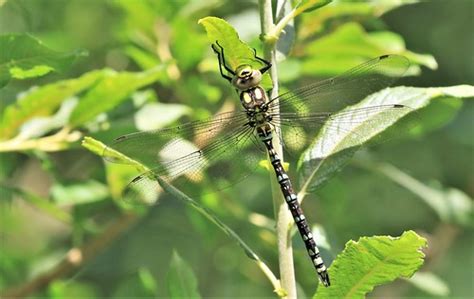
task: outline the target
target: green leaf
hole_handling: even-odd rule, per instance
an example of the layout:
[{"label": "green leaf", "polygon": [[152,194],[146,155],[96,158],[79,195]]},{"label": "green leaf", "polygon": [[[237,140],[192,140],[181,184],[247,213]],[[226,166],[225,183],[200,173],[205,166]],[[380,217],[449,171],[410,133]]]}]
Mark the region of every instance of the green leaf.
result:
[{"label": "green leaf", "polygon": [[398,184],[415,194],[425,202],[430,207],[435,211],[443,222],[452,222],[466,226],[474,227],[474,207],[472,198],[461,190],[453,188],[447,188],[443,189],[434,187],[424,184],[393,166],[385,163],[370,165],[370,162],[364,161],[369,164],[369,168],[376,170],[379,173],[386,176]]},{"label": "green leaf", "polygon": [[[255,54],[253,49],[239,39],[239,37],[235,29],[228,23],[224,20],[216,17],[206,17],[198,21],[198,23],[204,26],[207,32],[208,39],[211,44],[215,44],[216,40],[223,47],[226,63],[232,70],[236,70],[240,65],[247,64],[254,68],[258,69],[264,66],[263,63],[255,58]],[[262,84],[266,89],[271,88],[271,81],[268,73],[263,75]]]},{"label": "green leaf", "polygon": [[136,46],[132,45],[125,47],[124,51],[141,69],[146,70],[151,69],[161,62],[160,61],[156,56],[151,53]]},{"label": "green leaf", "polygon": [[427,245],[427,241],[412,231],[406,231],[398,238],[387,236],[363,237],[356,242],[352,241],[348,242],[344,250],[335,260],[329,269],[329,274],[331,278],[331,286],[328,288],[319,288],[313,298],[317,299],[328,298],[344,298],[353,299],[362,298],[376,286],[390,282],[400,277],[410,278],[419,268],[423,263],[424,253],[420,250]]},{"label": "green leaf", "polygon": [[142,72],[135,73],[129,72],[117,72],[110,70],[106,71],[102,80],[91,89],[83,96],[73,112],[70,119],[71,126],[79,126],[99,115],[112,109],[128,98],[133,92],[158,80],[163,75],[164,69],[161,65],[152,69]]},{"label": "green leaf", "polygon": [[305,13],[313,11],[327,5],[328,4],[332,2],[332,0],[301,0],[295,5],[295,9],[299,10],[301,14],[302,13]]},{"label": "green leaf", "polygon": [[428,294],[435,296],[444,297],[448,296],[450,292],[449,286],[442,279],[431,272],[416,272],[409,280],[409,282],[418,288],[422,290]]},{"label": "green leaf", "polygon": [[235,29],[228,23],[224,20],[216,17],[206,17],[199,20],[198,23],[204,26],[207,32],[208,39],[211,44],[218,42],[224,49],[226,62],[229,67],[234,70],[239,66],[243,64],[249,64],[255,67],[260,67],[263,65],[254,59],[254,52],[248,45],[241,41]]},{"label": "green leaf", "polygon": [[57,112],[50,116],[35,117],[28,121],[22,124],[20,131],[16,138],[23,140],[26,140],[34,138],[43,136],[55,129],[59,129],[65,126],[69,119],[71,113],[78,102],[78,98],[68,98],[62,102]]},{"label": "green leaf", "polygon": [[103,71],[94,71],[85,74],[79,78],[61,81],[51,84],[46,85],[30,91],[17,100],[17,102],[6,107],[0,120],[0,133],[1,139],[6,139],[14,137],[21,125],[35,117],[52,115],[65,99],[79,93],[94,84],[97,80],[103,76]]},{"label": "green leaf", "polygon": [[322,75],[329,76],[338,74],[368,59],[385,54],[399,54],[408,58],[412,64],[407,74],[417,74],[421,71],[417,65],[423,65],[432,69],[437,69],[437,63],[431,55],[422,55],[406,50],[404,42],[402,37],[392,32],[381,32],[367,33],[359,23],[349,23],[340,27],[330,34],[314,41],[305,48],[306,54],[308,58],[303,61],[302,66],[302,73],[308,75]]},{"label": "green leaf", "polygon": [[[206,36],[200,31],[190,30],[194,25],[195,20],[191,18],[174,18],[171,25],[173,34],[171,51],[179,67],[183,72],[191,70],[197,67],[197,65],[201,63],[203,58],[203,53],[208,51],[209,48]],[[200,2],[195,2],[194,4],[207,5],[213,6],[213,1],[204,1]],[[193,4],[189,2],[188,8],[190,8]],[[214,1],[214,5],[218,4]]]},{"label": "green leaf", "polygon": [[[432,99],[444,96],[456,96],[471,97],[474,93],[474,86],[461,85],[461,86],[430,88],[398,87],[385,89],[371,95],[357,104],[350,106],[338,113],[329,121],[325,124],[311,144],[301,157],[298,163],[298,169],[300,170],[302,191],[314,189],[325,181],[343,166],[359,147],[375,138],[409,113],[427,106]],[[347,122],[347,119],[351,119],[351,115],[346,111],[358,111],[356,109],[384,105],[392,105],[397,103],[411,108],[399,109],[399,113],[388,113],[381,109],[376,112],[363,115],[353,115],[359,122]],[[341,127],[337,134],[330,128]]]},{"label": "green leaf", "polygon": [[302,23],[300,27],[299,35],[303,41],[314,34],[321,34],[327,30],[327,24],[338,24],[347,20],[351,20],[355,19],[363,21],[370,18],[374,19],[387,12],[400,6],[418,2],[418,0],[390,0],[386,1],[336,1],[326,6],[315,14],[302,15]]},{"label": "green leaf", "polygon": [[112,298],[143,298],[141,297],[150,298],[155,298],[157,295],[158,286],[152,274],[148,269],[144,268],[139,268],[138,273],[121,281],[118,287],[114,292]]},{"label": "green leaf", "polygon": [[97,298],[99,292],[90,284],[72,281],[59,280],[55,280],[49,285],[48,292],[48,298],[54,299],[69,298]]},{"label": "green leaf", "polygon": [[419,115],[419,126],[417,126],[417,132],[420,135],[425,134],[438,129],[442,128],[454,120],[463,106],[464,101],[459,98],[454,98],[451,96],[441,96],[436,99],[436,101],[432,101],[430,105],[423,109],[423,113]]},{"label": "green leaf", "polygon": [[159,129],[171,124],[176,120],[185,115],[189,115],[192,111],[190,107],[184,105],[178,104],[150,103],[148,103],[135,113],[135,120],[136,126],[139,130],[143,131],[148,130],[154,130]]},{"label": "green leaf", "polygon": [[81,50],[70,52],[60,52],[54,51],[46,47],[42,42],[27,34],[9,34],[0,36],[0,70],[0,88],[7,84],[11,78],[20,79],[27,79],[42,76],[53,71],[58,72],[62,71],[69,67],[77,57],[86,55],[85,51]]},{"label": "green leaf", "polygon": [[73,184],[64,185],[58,184],[53,185],[51,190],[51,194],[53,198],[59,205],[63,205],[80,204],[103,200],[109,195],[107,187],[103,184],[94,180],[90,180],[82,182]]},{"label": "green leaf", "polygon": [[172,257],[170,266],[170,270],[167,277],[168,286],[169,294],[170,298],[201,298],[197,286],[197,280],[193,271],[191,267],[180,257],[176,251],[174,251]]},{"label": "green leaf", "polygon": [[62,222],[67,224],[71,224],[72,220],[70,214],[66,212],[53,203],[47,198],[44,198],[37,195],[21,189],[7,186],[0,185],[0,193],[5,196],[9,192],[18,196],[44,213]]}]

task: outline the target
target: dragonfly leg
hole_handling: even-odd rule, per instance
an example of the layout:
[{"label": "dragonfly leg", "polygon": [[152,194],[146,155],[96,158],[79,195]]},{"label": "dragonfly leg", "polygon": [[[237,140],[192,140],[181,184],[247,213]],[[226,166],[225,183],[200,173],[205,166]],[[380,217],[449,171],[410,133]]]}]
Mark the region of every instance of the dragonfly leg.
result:
[{"label": "dragonfly leg", "polygon": [[[235,72],[231,69],[225,64],[224,49],[216,40],[216,43],[211,45],[211,47],[218,57],[219,64],[219,68],[221,76],[230,82],[232,81],[232,77],[228,76],[229,75],[224,74],[222,67],[224,67],[226,71],[232,75],[233,76],[235,76]],[[219,47],[219,49],[216,48]]]},{"label": "dragonfly leg", "polygon": [[262,58],[257,56],[257,54],[256,49],[252,49],[254,50],[254,58],[264,63],[266,65],[259,70],[262,74],[269,70],[272,66],[272,64],[268,61]]}]

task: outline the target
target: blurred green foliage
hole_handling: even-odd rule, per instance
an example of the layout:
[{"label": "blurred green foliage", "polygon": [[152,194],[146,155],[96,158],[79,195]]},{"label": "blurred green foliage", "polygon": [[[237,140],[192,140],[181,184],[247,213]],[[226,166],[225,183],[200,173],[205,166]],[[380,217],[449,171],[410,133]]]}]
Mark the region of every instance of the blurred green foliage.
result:
[{"label": "blurred green foliage", "polygon": [[[265,297],[275,296],[265,276],[228,236],[236,233],[276,274],[278,266],[268,174],[262,167],[250,178],[228,189],[212,193],[214,182],[205,180],[193,186],[202,196],[195,198],[199,214],[193,206],[164,195],[160,205],[147,209],[131,209],[121,202],[121,191],[138,172],[132,167],[107,163],[81,146],[81,137],[88,136],[106,143],[123,134],[206,118],[223,111],[239,108],[236,94],[221,77],[205,31],[197,21],[208,16],[219,16],[234,25],[241,38],[261,52],[259,39],[260,27],[257,1],[127,0],[100,1],[86,0],[12,0],[0,2],[0,176],[0,233],[0,293],[25,290],[39,277],[59,269],[65,271],[25,294],[35,297],[59,298],[136,296]],[[279,75],[285,89],[337,74],[373,57],[389,53],[405,55],[413,64],[401,85],[423,87],[458,86],[450,89],[418,89],[426,98],[426,107],[419,111],[418,133],[362,151],[345,170],[305,197],[305,211],[323,248],[322,254],[326,261],[332,261],[348,241],[374,235],[399,235],[411,229],[428,239],[424,266],[413,278],[378,287],[369,296],[375,297],[472,297],[473,243],[473,131],[474,103],[460,98],[472,95],[472,90],[461,84],[474,84],[474,39],[471,33],[473,2],[460,0],[413,3],[409,1],[336,1],[318,9],[325,1],[301,1],[300,7],[315,8],[296,17],[281,37]],[[294,237],[297,282],[301,293],[313,296],[316,278],[301,241]],[[207,212],[215,215],[233,230],[217,229]],[[401,94],[410,89],[399,86]]]}]

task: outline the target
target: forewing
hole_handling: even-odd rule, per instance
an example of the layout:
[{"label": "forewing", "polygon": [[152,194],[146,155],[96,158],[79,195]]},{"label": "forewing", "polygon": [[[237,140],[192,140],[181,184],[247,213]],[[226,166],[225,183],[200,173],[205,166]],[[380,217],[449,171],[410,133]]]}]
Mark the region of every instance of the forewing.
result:
[{"label": "forewing", "polygon": [[253,172],[257,166],[259,160],[265,157],[255,139],[253,128],[243,126],[220,136],[203,146],[192,151],[193,145],[184,140],[175,140],[162,148],[163,152],[170,153],[173,149],[188,148],[190,152],[186,155],[176,159],[164,160],[149,171],[137,177],[130,183],[124,196],[127,201],[134,204],[155,204],[162,190],[155,177],[159,177],[190,195],[196,195],[202,191],[192,184],[208,181],[213,191],[217,191],[237,183]]},{"label": "forewing", "polygon": [[290,92],[285,93],[271,100],[269,106],[271,108],[279,103],[280,112],[285,113],[300,113],[305,114],[319,112],[333,112],[338,111],[345,107],[356,103],[375,92],[391,85],[394,81],[405,73],[409,66],[409,61],[405,57],[397,55],[384,55],[366,62],[337,77],[310,84]]},{"label": "forewing", "polygon": [[[283,144],[290,153],[299,152],[307,147],[324,125],[325,135],[327,139],[340,134],[352,135],[352,138],[367,142],[364,132],[356,127],[360,128],[363,126],[371,127],[371,123],[376,125],[375,121],[381,117],[390,118],[397,118],[412,111],[410,107],[399,104],[383,104],[379,105],[363,107],[351,109],[347,109],[337,112],[307,113],[303,114],[299,113],[282,113],[272,118],[275,125],[280,127],[282,136]],[[395,136],[386,135],[375,138],[372,135],[371,145],[381,143]],[[410,124],[404,125],[409,126]]]},{"label": "forewing", "polygon": [[[337,121],[330,121],[325,129],[334,133],[349,130],[344,124],[354,124],[371,121],[371,115],[383,112],[388,114],[392,113],[397,114],[403,108],[408,109],[408,107],[401,105],[394,100],[369,103],[361,107],[357,106],[337,114],[340,110],[357,103],[374,93],[392,84],[396,79],[404,74],[409,66],[409,62],[405,57],[396,55],[384,55],[366,62],[337,77],[310,84],[272,99],[269,104],[270,110],[279,102],[279,112],[272,115],[275,126],[281,127],[283,143],[290,152],[297,152],[306,148],[310,140],[314,138],[323,125],[337,116]],[[356,139],[360,133],[356,131],[353,133]]]},{"label": "forewing", "polygon": [[[186,156],[196,151],[205,146],[215,138],[220,135],[224,135],[237,129],[246,123],[246,118],[245,114],[235,114],[231,112],[219,114],[209,120],[191,122],[175,127],[152,131],[138,132],[129,134],[119,137],[110,145],[104,151],[103,156],[107,161],[117,163],[127,163],[126,161],[115,159],[112,149],[121,153],[132,159],[137,161],[152,169],[162,163],[170,159],[178,159]],[[184,140],[190,141],[186,145]]]}]

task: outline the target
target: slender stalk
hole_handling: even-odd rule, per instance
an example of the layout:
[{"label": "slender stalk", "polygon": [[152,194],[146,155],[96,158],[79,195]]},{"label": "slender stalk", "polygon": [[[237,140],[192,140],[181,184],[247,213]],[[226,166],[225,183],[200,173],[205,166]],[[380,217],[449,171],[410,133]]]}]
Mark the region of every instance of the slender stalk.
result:
[{"label": "slender stalk", "polygon": [[182,201],[190,206],[213,223],[230,237],[234,239],[244,250],[247,256],[254,260],[259,268],[272,284],[276,293],[280,293],[282,288],[279,281],[270,269],[257,255],[237,234],[215,216],[211,213],[205,208],[201,206],[192,199],[182,192],[166,182],[159,177],[157,177],[158,182],[163,189],[177,199]]},{"label": "slender stalk", "polygon": [[75,142],[80,139],[81,133],[77,131],[70,131],[70,128],[64,127],[54,135],[38,138],[25,140],[17,138],[0,142],[0,152],[12,152],[16,151],[37,150],[49,152],[58,151],[63,150],[69,147],[71,143]]},{"label": "slender stalk", "polygon": [[[296,298],[296,287],[293,258],[293,254],[290,230],[292,226],[293,220],[281,193],[278,185],[272,175],[271,180],[272,194],[276,223],[276,227],[278,247],[279,263],[281,286],[285,291],[278,296],[289,298]],[[273,86],[270,97],[273,98],[278,95],[278,80],[276,64],[276,53],[275,49],[276,41],[273,37],[267,34],[273,30],[274,26],[272,14],[272,0],[259,0],[259,4],[261,24],[262,40],[264,41],[265,53],[265,58],[271,62],[273,66],[270,70],[270,75],[272,79]],[[273,139],[273,145],[278,155],[281,159],[283,164],[283,155],[282,148],[279,137],[280,132],[276,132]],[[277,111],[272,111],[278,114],[278,108]]]},{"label": "slender stalk", "polygon": [[304,4],[300,4],[295,8],[281,18],[272,29],[271,31],[267,32],[269,35],[276,39],[278,39],[281,34],[284,30],[285,27],[299,15],[303,13],[310,8],[315,9],[316,7],[320,7],[324,6],[333,0],[314,0],[312,1],[308,1]]}]

